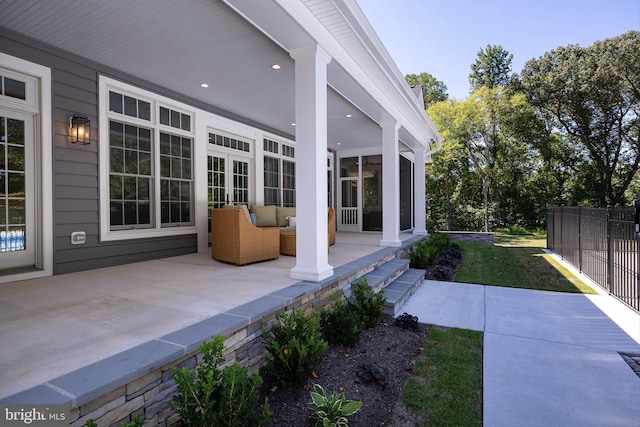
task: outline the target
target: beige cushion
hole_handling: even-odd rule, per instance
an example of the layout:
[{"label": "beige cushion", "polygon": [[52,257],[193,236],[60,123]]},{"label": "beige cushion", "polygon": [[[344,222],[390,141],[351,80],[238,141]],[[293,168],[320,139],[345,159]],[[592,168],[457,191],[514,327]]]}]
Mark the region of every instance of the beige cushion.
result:
[{"label": "beige cushion", "polygon": [[222,207],[225,209],[239,209],[243,210],[248,220],[251,222],[251,218],[247,207],[246,205],[230,205],[226,204]]},{"label": "beige cushion", "polygon": [[287,217],[292,216],[296,216],[296,207],[276,207],[276,214],[277,226],[282,227],[288,227],[289,223]]},{"label": "beige cushion", "polygon": [[276,215],[276,206],[253,206],[252,209],[253,212],[256,216],[256,225],[259,227],[274,227],[278,226]]}]

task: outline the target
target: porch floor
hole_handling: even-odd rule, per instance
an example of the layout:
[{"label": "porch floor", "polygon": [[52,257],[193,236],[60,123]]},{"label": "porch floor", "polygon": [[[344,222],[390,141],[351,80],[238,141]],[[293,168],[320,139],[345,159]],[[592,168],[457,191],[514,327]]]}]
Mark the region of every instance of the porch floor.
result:
[{"label": "porch floor", "polygon": [[[0,284],[0,399],[30,388],[150,340],[160,337],[298,282],[288,276],[296,258],[281,255],[279,259],[240,267],[213,260],[208,251],[200,253],[29,280]],[[354,233],[338,232],[335,245],[330,247],[329,264],[336,268],[379,250],[382,233]],[[411,234],[400,234],[402,241],[416,236]]]}]

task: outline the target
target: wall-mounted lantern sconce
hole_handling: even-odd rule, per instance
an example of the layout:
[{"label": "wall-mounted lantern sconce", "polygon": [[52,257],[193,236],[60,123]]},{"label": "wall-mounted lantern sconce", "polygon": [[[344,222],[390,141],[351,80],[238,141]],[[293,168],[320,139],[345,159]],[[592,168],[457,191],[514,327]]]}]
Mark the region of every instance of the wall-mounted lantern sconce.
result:
[{"label": "wall-mounted lantern sconce", "polygon": [[70,132],[71,142],[77,144],[86,145],[90,144],[89,135],[90,137],[90,121],[87,116],[77,115],[73,115],[70,119]]}]

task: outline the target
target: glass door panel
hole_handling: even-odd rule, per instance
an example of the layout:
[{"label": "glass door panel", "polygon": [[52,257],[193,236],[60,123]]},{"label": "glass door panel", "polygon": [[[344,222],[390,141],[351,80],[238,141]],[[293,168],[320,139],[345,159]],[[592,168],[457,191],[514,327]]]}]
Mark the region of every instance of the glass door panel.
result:
[{"label": "glass door panel", "polygon": [[31,115],[5,111],[0,109],[0,269],[31,265],[35,264],[34,235],[35,231],[34,222],[34,168],[33,148],[34,142],[33,119]]},{"label": "glass door panel", "polygon": [[[226,204],[241,204],[248,205],[250,194],[250,163],[248,159],[236,158],[228,154],[208,154],[208,229],[210,234],[211,228],[211,209],[217,208],[221,208]],[[228,168],[229,164],[231,167],[230,171]]]},{"label": "glass door panel", "polygon": [[249,162],[244,160],[232,159],[233,167],[233,179],[232,190],[233,198],[232,202],[235,204],[241,204],[248,205],[249,201]]},{"label": "glass door panel", "polygon": [[359,205],[358,201],[359,195],[359,157],[340,158],[340,167],[339,192],[338,197],[340,202],[338,210],[338,229],[342,231],[360,231],[359,226]]},{"label": "glass door panel", "polygon": [[222,157],[212,156],[208,156],[208,186],[209,190],[208,195],[209,209],[216,208],[220,208],[225,204],[226,184],[226,159]]},{"label": "glass door panel", "polygon": [[382,155],[374,155],[372,156],[362,156],[363,199],[362,226],[363,231],[382,231]]},{"label": "glass door panel", "polygon": [[411,161],[400,155],[400,231],[410,230],[413,226],[413,187],[412,189],[413,181],[413,170]]}]

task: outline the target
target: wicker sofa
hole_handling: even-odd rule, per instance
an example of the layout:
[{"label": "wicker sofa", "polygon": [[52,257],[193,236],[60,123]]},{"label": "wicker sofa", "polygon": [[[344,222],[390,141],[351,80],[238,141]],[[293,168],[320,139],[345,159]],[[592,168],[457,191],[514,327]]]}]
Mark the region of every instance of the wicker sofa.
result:
[{"label": "wicker sofa", "polygon": [[[280,235],[281,231],[295,232],[295,227],[290,227],[291,223],[289,217],[295,217],[295,208],[284,208],[272,206],[267,207],[253,206],[250,214],[246,206],[238,205],[211,210],[211,242],[212,258],[217,260],[236,264],[240,266],[255,262],[276,259],[283,253],[295,255],[295,250],[289,250],[282,251]],[[328,245],[336,244],[336,220],[335,209],[330,208],[328,212]],[[295,239],[284,239],[290,245],[295,243]]]},{"label": "wicker sofa", "polygon": [[211,209],[211,243],[212,257],[217,260],[242,265],[265,260],[277,259],[280,254],[280,228],[262,228],[254,226],[251,222],[250,217],[245,207],[238,206],[231,208]]},{"label": "wicker sofa", "polygon": [[[295,225],[292,226],[291,217],[295,220],[296,214],[296,207],[264,206],[252,206],[250,210],[250,215],[254,217],[255,224],[259,227],[278,227],[284,231],[295,231]],[[329,245],[334,245],[336,240],[336,213],[334,208],[328,208],[328,237]]]}]

